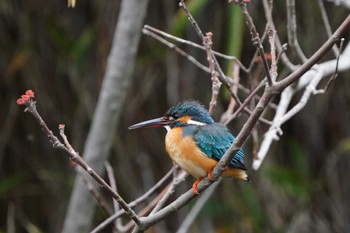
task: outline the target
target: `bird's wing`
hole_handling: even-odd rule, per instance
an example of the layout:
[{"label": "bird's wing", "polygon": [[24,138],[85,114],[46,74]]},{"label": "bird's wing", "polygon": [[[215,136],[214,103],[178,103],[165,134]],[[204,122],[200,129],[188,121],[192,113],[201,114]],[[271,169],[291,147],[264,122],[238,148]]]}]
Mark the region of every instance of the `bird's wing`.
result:
[{"label": "bird's wing", "polygon": [[[235,137],[229,132],[227,128],[222,125],[218,124],[210,124],[206,125],[197,127],[200,128],[194,134],[194,138],[197,144],[203,153],[207,155],[207,156],[216,160],[220,160],[232,143],[234,141]],[[240,169],[247,170],[244,164],[244,152],[240,149],[235,155],[229,165],[231,167]]]}]

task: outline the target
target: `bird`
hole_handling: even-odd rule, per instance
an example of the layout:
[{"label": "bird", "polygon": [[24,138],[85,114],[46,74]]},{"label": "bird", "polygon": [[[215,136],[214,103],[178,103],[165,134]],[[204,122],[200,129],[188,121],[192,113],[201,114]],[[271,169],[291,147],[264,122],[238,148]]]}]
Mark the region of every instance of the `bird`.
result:
[{"label": "bird", "polygon": [[[172,107],[161,117],[141,122],[128,127],[130,129],[147,128],[164,127],[167,131],[165,138],[165,148],[168,154],[175,164],[188,173],[197,179],[192,186],[193,192],[199,194],[197,186],[202,179],[206,177],[212,181],[211,172],[233,142],[235,138],[229,131],[227,127],[219,123],[215,123],[213,119],[203,105],[194,100],[188,100],[179,103]],[[231,177],[249,181],[246,167],[244,163],[244,153],[241,148],[234,156],[228,166],[221,175],[223,177]]]}]

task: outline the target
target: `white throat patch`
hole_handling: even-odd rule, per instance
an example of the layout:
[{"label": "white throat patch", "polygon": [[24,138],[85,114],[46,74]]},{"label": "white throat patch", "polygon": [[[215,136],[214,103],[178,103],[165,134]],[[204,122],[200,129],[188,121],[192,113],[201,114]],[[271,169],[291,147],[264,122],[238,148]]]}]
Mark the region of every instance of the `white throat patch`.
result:
[{"label": "white throat patch", "polygon": [[195,125],[199,126],[203,126],[207,124],[202,122],[192,120],[188,120],[190,121],[187,121],[187,124]]}]

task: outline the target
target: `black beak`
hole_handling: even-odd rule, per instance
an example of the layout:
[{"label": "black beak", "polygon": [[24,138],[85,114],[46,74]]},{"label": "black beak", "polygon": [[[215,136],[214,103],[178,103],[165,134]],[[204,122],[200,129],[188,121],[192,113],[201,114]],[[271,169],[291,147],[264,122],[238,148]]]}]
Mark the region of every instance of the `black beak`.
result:
[{"label": "black beak", "polygon": [[128,127],[128,129],[132,129],[143,128],[149,128],[160,127],[169,125],[172,121],[163,117],[159,117],[161,118],[158,118],[141,122]]}]

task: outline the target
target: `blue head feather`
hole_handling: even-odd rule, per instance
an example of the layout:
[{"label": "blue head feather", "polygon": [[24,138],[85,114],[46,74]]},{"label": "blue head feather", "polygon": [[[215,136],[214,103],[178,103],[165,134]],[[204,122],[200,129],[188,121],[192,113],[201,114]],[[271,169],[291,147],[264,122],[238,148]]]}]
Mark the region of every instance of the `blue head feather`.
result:
[{"label": "blue head feather", "polygon": [[[208,124],[214,124],[214,121],[209,114],[209,113],[201,104],[196,101],[185,101],[179,103],[175,106],[171,108],[166,112],[165,116],[168,117],[173,117],[171,118],[177,119],[186,116],[190,116],[192,120]],[[175,126],[174,124],[173,127],[180,126],[182,126],[180,122],[175,122]]]}]

